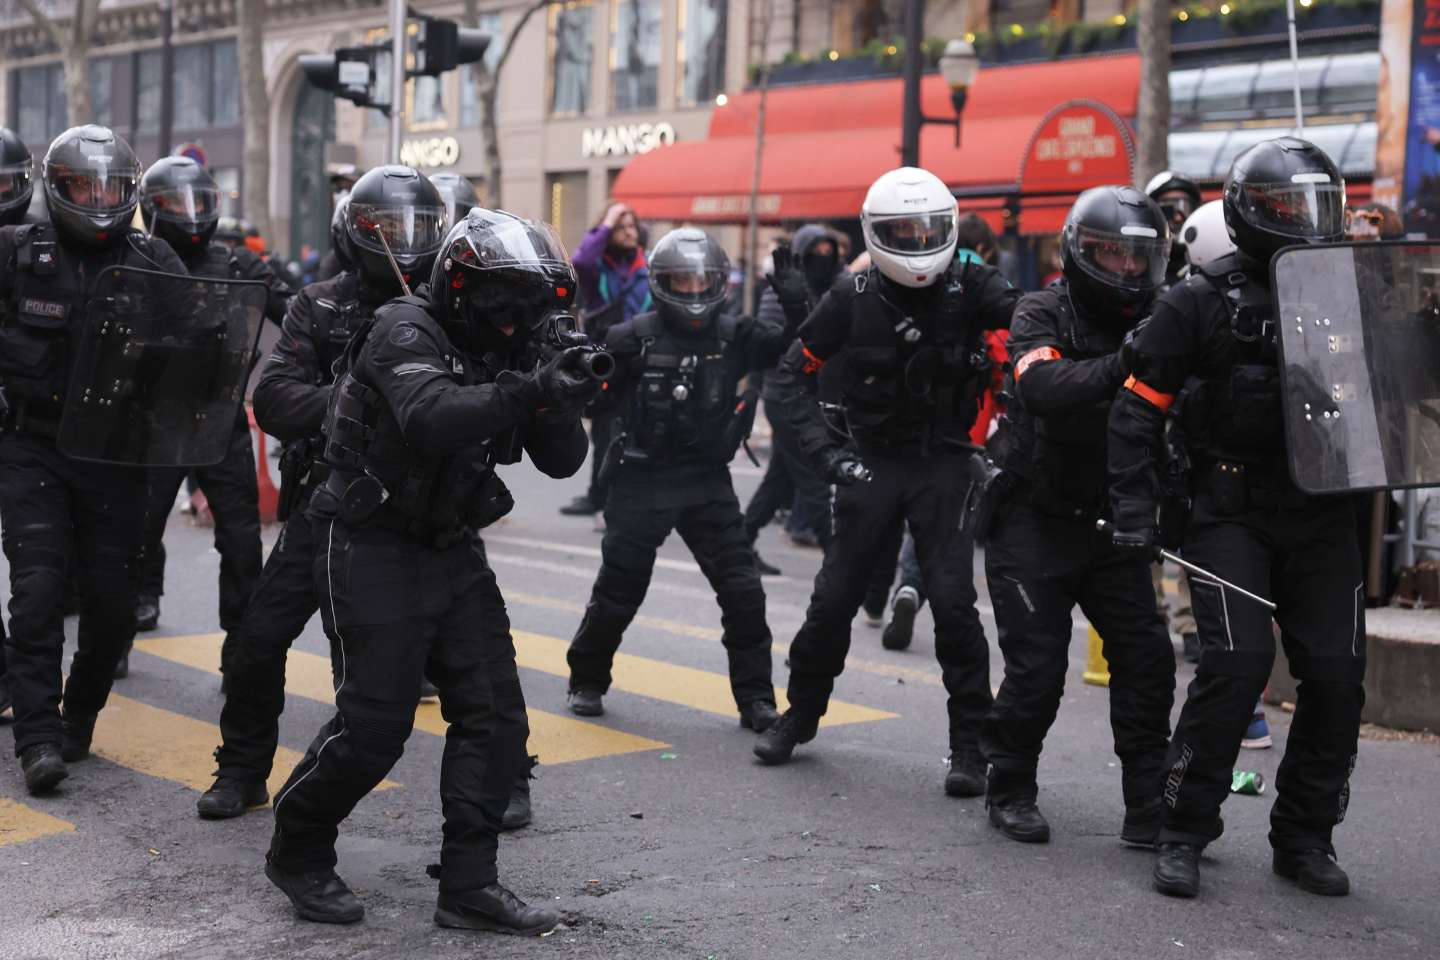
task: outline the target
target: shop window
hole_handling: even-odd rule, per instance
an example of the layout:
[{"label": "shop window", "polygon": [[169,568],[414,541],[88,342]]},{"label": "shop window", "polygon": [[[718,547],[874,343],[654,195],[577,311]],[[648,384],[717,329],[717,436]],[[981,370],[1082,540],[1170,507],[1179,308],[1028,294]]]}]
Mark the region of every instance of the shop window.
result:
[{"label": "shop window", "polygon": [[679,7],[681,19],[678,31],[677,59],[679,68],[679,101],[686,105],[705,103],[724,90],[726,69],[727,0],[684,0]]},{"label": "shop window", "polygon": [[589,108],[593,54],[593,29],[594,9],[589,0],[575,0],[568,3],[551,8],[550,45],[551,49],[550,98],[550,113],[560,115],[584,114]]},{"label": "shop window", "polygon": [[1259,70],[1259,64],[1252,62],[1211,67],[1205,70],[1195,101],[1196,112],[1210,119],[1242,119],[1249,116],[1251,96]]},{"label": "shop window", "polygon": [[[463,127],[477,127],[481,122],[478,92],[479,71],[474,65],[466,64],[459,69],[459,124]],[[489,33],[492,39],[483,57],[483,63],[486,69],[493,74],[497,67],[504,39],[501,35],[501,18],[499,12],[487,12],[479,15],[476,22],[477,28]]]},{"label": "shop window", "polygon": [[216,127],[237,126],[240,122],[238,50],[235,40],[226,40],[213,44],[212,91],[212,125]]},{"label": "shop window", "polygon": [[158,49],[140,52],[136,56],[136,98],[135,127],[138,132],[153,133],[158,130],[161,102],[161,74],[162,70],[161,53]]},{"label": "shop window", "polygon": [[194,129],[207,127],[209,123],[209,109],[210,67],[206,45],[175,46],[173,53],[174,69],[171,79],[171,92],[173,107],[173,124],[176,129]]},{"label": "shop window", "polygon": [[17,121],[17,132],[37,157],[42,155],[51,138],[67,128],[67,106],[63,82],[63,69],[57,64],[18,69],[11,74],[16,89]]},{"label": "shop window", "polygon": [[1327,113],[1369,112],[1375,110],[1380,63],[1379,52],[1372,52],[1331,56],[1321,79],[1322,87],[1322,100]]},{"label": "shop window", "polygon": [[113,62],[109,57],[89,61],[88,67],[91,101],[94,122],[107,126],[113,126],[113,115],[111,91],[113,84]]},{"label": "shop window", "polygon": [[235,167],[218,167],[210,169],[220,193],[219,216],[240,217],[240,169]]},{"label": "shop window", "polygon": [[610,69],[612,110],[617,111],[652,109],[657,105],[659,56],[660,52],[660,0],[615,0],[612,6],[612,29],[610,51]]},{"label": "shop window", "polygon": [[[1265,117],[1294,117],[1294,103],[1295,65],[1288,59],[1261,62],[1251,102],[1251,111]],[[1327,58],[1300,58],[1299,67],[1303,111],[1308,115],[1318,108],[1321,76]],[[1375,92],[1372,86],[1372,100]]]},{"label": "shop window", "polygon": [[443,103],[441,78],[433,76],[419,76],[407,83],[407,93],[410,99],[407,111],[407,123],[411,128],[420,129],[442,127],[446,125],[446,120]]},{"label": "shop window", "polygon": [[[1016,24],[1027,25],[1039,23],[1050,17],[1052,12],[1052,0],[990,0],[989,9],[991,27],[997,29],[1003,25]],[[897,27],[897,32],[903,28],[903,24]]]}]

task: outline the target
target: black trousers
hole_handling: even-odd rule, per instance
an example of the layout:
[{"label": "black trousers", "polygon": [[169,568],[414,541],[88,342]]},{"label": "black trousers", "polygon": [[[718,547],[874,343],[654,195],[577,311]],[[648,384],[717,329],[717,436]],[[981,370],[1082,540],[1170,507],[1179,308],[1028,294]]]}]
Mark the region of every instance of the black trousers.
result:
[{"label": "black trousers", "polygon": [[[1353,505],[1348,498],[1307,498],[1293,493],[1288,503],[1256,505],[1236,513],[1222,513],[1202,488],[1183,545],[1184,558],[1278,604],[1273,616],[1299,687],[1285,754],[1276,777],[1277,796],[1272,808],[1270,842],[1278,850],[1317,848],[1333,853],[1332,831],[1345,815],[1349,793],[1348,780],[1356,759],[1366,652],[1365,609]],[[1201,657],[1169,749],[1162,795],[1168,811],[1160,839],[1204,844],[1222,834],[1220,807],[1229,792],[1232,769],[1255,703],[1269,679],[1275,653],[1271,611],[1198,576],[1191,576],[1192,601],[1202,647]]]},{"label": "black trousers", "polygon": [[752,542],[762,528],[768,524],[777,510],[789,506],[790,513],[786,526],[790,532],[813,532],[823,545],[831,536],[830,508],[832,487],[818,471],[801,449],[797,432],[779,405],[766,400],[767,415],[772,427],[772,451],[765,475],[745,510],[744,519],[746,532]]},{"label": "black trousers", "polygon": [[602,484],[600,473],[613,436],[616,419],[612,414],[592,416],[590,426],[590,437],[592,448],[590,468],[590,481],[586,496],[598,507],[603,508],[608,498],[611,478],[607,476]]},{"label": "black trousers", "polygon": [[[242,408],[226,457],[214,466],[195,468],[200,487],[204,491],[215,519],[214,544],[221,558],[219,577],[219,618],[221,629],[228,633],[238,626],[260,575],[263,554],[261,545],[256,466],[249,427]],[[159,597],[164,591],[165,548],[162,540],[171,509],[186,472],[182,467],[150,470],[140,593]]]},{"label": "black trousers", "polygon": [[15,753],[40,743],[60,743],[64,584],[72,562],[84,587],[79,625],[78,646],[64,690],[64,711],[74,717],[98,714],[108,698],[116,665],[135,633],[136,564],[143,527],[146,473],[144,469],[79,462],[62,455],[50,439],[15,433],[0,436],[0,526],[11,579],[9,672],[15,713]]},{"label": "black trousers", "polygon": [[1126,806],[1140,806],[1157,800],[1170,731],[1169,718],[1174,696],[1175,662],[1168,631],[1154,601],[1147,558],[1121,554],[1088,522],[1044,516],[1019,498],[1006,507],[986,544],[986,572],[1005,668],[1004,679],[982,730],[981,744],[991,768],[991,798],[1036,797],[1036,769],[1044,740],[1057,715],[1067,672],[1073,609],[1077,605],[1099,632],[1110,669],[1110,718],[1115,751],[1122,764],[1122,790]]},{"label": "black trousers", "polygon": [[905,523],[903,517],[897,517],[887,528],[876,549],[872,573],[865,587],[863,605],[868,609],[875,610],[884,608],[890,596],[890,591],[896,577],[897,567],[905,537]]},{"label": "black trousers", "polygon": [[973,544],[960,530],[960,511],[967,485],[964,456],[949,454],[926,457],[893,457],[866,451],[864,460],[875,476],[871,482],[839,487],[835,499],[834,538],[826,549],[806,615],[790,649],[789,701],[795,709],[817,715],[823,714],[850,647],[851,624],[874,569],[878,550],[898,519],[907,519],[915,536],[917,555],[936,624],[935,652],[947,691],[951,750],[975,751],[982,722],[991,705],[987,644],[975,605],[977,597],[973,582]]},{"label": "black trousers", "polygon": [[291,514],[265,564],[255,592],[238,626],[226,636],[230,647],[225,665],[226,697],[220,719],[222,743],[216,752],[219,776],[264,780],[269,776],[278,742],[278,721],[284,707],[286,655],[318,607],[313,570],[317,551],[313,522],[302,507],[297,507]]},{"label": "black trousers", "polygon": [[449,724],[440,771],[443,830],[440,885],[446,892],[462,892],[495,882],[498,835],[510,794],[525,763],[528,723],[505,605],[478,537],[440,550],[398,532],[368,526],[351,529],[338,520],[316,520],[315,582],[324,624],[339,657],[335,717],[321,729],[274,802],[275,830],[268,858],[283,870],[297,872],[334,867],[338,825],[399,760],[411,730],[422,675],[429,676],[439,689],[442,715]]},{"label": "black trousers", "polygon": [[631,500],[618,485],[605,510],[606,530],[602,543],[602,564],[584,616],[567,653],[571,688],[609,690],[614,657],[626,630],[643,601],[651,579],[657,550],[673,530],[679,533],[714,590],[722,613],[723,643],[727,652],[732,690],[738,706],[756,700],[774,701],[771,655],[772,637],[766,621],[765,596],[733,490],[726,497],[712,492],[696,502],[663,508]]}]

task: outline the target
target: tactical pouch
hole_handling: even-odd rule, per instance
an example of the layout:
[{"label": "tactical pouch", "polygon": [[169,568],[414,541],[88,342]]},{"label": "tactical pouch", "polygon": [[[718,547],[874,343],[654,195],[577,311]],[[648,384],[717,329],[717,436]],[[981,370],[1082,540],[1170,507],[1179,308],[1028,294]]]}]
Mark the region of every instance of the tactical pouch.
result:
[{"label": "tactical pouch", "polygon": [[1208,498],[1215,513],[1222,516],[1228,516],[1238,514],[1246,508],[1248,499],[1246,470],[1245,465],[1223,461],[1215,464],[1210,471],[1207,487]]},{"label": "tactical pouch", "polygon": [[277,507],[277,519],[284,522],[298,505],[312,456],[312,445],[310,440],[300,440],[289,443],[284,446],[279,465],[281,484]]},{"label": "tactical pouch", "polygon": [[338,512],[339,518],[348,525],[354,526],[363,524],[371,518],[386,500],[388,495],[380,481],[368,473],[351,479],[339,497]]},{"label": "tactical pouch", "polygon": [[978,452],[972,454],[967,464],[967,473],[970,483],[962,509],[962,531],[971,537],[975,544],[982,544],[987,541],[997,514],[1016,486],[1018,477],[999,467],[983,454]]},{"label": "tactical pouch", "polygon": [[509,490],[497,474],[491,470],[473,493],[466,516],[466,524],[475,529],[482,529],[494,523],[508,514],[514,507],[514,500]]},{"label": "tactical pouch", "polygon": [[1259,364],[1247,364],[1234,367],[1231,372],[1230,389],[1230,428],[1232,441],[1248,448],[1259,449],[1283,443],[1280,382],[1278,372],[1275,367]]}]

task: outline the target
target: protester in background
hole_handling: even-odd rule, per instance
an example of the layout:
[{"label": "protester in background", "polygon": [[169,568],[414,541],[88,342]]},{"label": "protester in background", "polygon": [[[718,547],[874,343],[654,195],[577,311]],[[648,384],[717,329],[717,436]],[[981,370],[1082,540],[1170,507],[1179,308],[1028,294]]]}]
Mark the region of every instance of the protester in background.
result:
[{"label": "protester in background", "polygon": [[[584,330],[595,344],[603,344],[610,328],[651,309],[649,279],[640,226],[634,212],[622,202],[611,205],[603,220],[588,232],[571,258],[579,279],[579,295]],[[600,468],[611,440],[611,416],[597,415],[591,419],[591,479],[588,491],[559,509],[565,515],[597,515],[604,507],[605,491],[599,480]],[[596,521],[597,529],[603,529],[603,518]]]}]

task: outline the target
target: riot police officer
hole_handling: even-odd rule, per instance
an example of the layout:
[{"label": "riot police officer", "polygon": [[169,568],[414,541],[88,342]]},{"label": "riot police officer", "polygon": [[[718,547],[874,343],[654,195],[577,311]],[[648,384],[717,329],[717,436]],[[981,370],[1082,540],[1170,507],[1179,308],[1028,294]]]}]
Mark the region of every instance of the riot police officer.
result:
[{"label": "riot police officer", "polygon": [[[426,290],[388,303],[352,339],[333,390],[324,428],[329,475],[308,506],[317,531],[316,580],[326,632],[338,654],[337,715],[320,732],[275,801],[275,831],[265,871],[307,920],[342,923],[360,920],[364,909],[334,871],[337,826],[398,760],[413,723],[415,692],[426,670],[437,683],[448,730],[440,774],[444,824],[436,922],[444,926],[539,935],[555,926],[559,912],[526,905],[497,881],[495,858],[502,815],[524,761],[528,726],[505,606],[477,531],[506,512],[513,503],[493,468],[527,454],[542,473],[568,477],[584,462],[587,445],[579,414],[600,386],[587,372],[585,347],[537,350],[548,320],[573,299],[576,277],[553,230],[502,212],[476,210],[447,234]],[[433,186],[417,177],[412,196],[424,202],[399,214],[364,203],[359,183],[349,202],[351,223],[379,230],[373,237],[354,232],[358,252],[426,244],[444,214]]]},{"label": "riot police officer", "polygon": [[1107,506],[1105,445],[1109,407],[1129,371],[1129,336],[1163,286],[1169,251],[1168,226],[1157,204],[1130,186],[1104,186],[1082,192],[1069,213],[1061,236],[1062,279],[1019,300],[1008,339],[1014,362],[1009,391],[1014,399],[989,450],[1005,472],[999,482],[1005,491],[985,544],[986,575],[1006,672],[980,736],[989,768],[986,802],[991,822],[1010,838],[1025,842],[1047,842],[1051,827],[1037,806],[1037,766],[1045,737],[1057,715],[1067,670],[1072,610],[1077,604],[1100,634],[1110,671],[1111,723],[1126,809],[1122,840],[1152,844],[1160,825],[1159,782],[1168,736],[1176,666],[1164,622],[1152,600],[1147,557],[1116,549],[1094,525]]},{"label": "riot police officer", "polygon": [[[139,166],[129,145],[106,127],[90,125],[68,129],[53,141],[42,163],[42,181],[50,217],[47,222],[0,227],[0,378],[5,402],[0,418],[0,512],[12,585],[10,667],[15,716],[15,745],[30,793],[46,793],[69,774],[64,764],[87,757],[96,717],[108,697],[116,664],[133,636],[135,625],[135,561],[143,528],[146,470],[74,461],[55,445],[76,352],[66,348],[86,329],[89,289],[104,268],[123,265],[183,277],[182,263],[166,243],[128,227],[138,201]],[[67,570],[75,562],[84,586],[78,648],[65,686],[61,719],[62,596]],[[178,294],[154,280],[150,294],[159,301]]]},{"label": "riot police officer", "polygon": [[801,447],[839,486],[834,503],[834,528],[805,618],[790,650],[789,711],[756,745],[755,754],[768,764],[788,761],[795,746],[813,738],[849,648],[851,624],[874,566],[877,545],[902,517],[909,521],[936,623],[936,650],[948,694],[951,764],[945,787],[951,795],[976,796],[984,791],[984,766],[978,746],[979,727],[991,703],[987,645],[975,605],[972,542],[959,530],[971,428],[984,384],[977,372],[983,329],[1006,328],[1019,295],[992,266],[955,258],[957,203],[945,185],[929,171],[902,167],[878,178],[867,194],[860,218],[873,266],[861,273],[840,277],[810,315],[777,371],[785,390],[814,397],[821,369],[836,356],[844,358],[839,390],[851,443],[840,443],[815,402],[792,407]]},{"label": "riot police officer", "polygon": [[[1344,184],[1337,166],[1323,151],[1307,141],[1286,137],[1259,143],[1236,158],[1225,184],[1223,216],[1239,250],[1211,262],[1158,301],[1152,319],[1136,340],[1137,359],[1110,416],[1109,460],[1116,543],[1148,554],[1156,536],[1159,441],[1167,421],[1183,432],[1195,498],[1181,546],[1186,559],[1254,593],[1270,596],[1299,692],[1287,749],[1278,772],[1270,835],[1274,871],[1316,894],[1348,893],[1348,877],[1334,860],[1333,829],[1344,817],[1356,753],[1365,661],[1364,607],[1353,506],[1346,498],[1308,496],[1293,484],[1287,468],[1268,262],[1285,245],[1337,241],[1343,232]],[[1153,878],[1159,891],[1184,898],[1198,894],[1200,852],[1224,830],[1219,808],[1229,791],[1233,763],[1275,656],[1270,613],[1264,606],[1196,576],[1191,582],[1201,645],[1200,661],[1170,745],[1162,787],[1164,820]]]},{"label": "riot police officer", "polygon": [[1172,238],[1172,247],[1166,274],[1166,284],[1175,284],[1181,279],[1187,265],[1182,227],[1186,220],[1202,205],[1202,194],[1198,185],[1193,179],[1181,173],[1165,170],[1152,177],[1146,186],[1145,193],[1158,204],[1167,222]]},{"label": "riot police officer", "polygon": [[[293,291],[260,258],[242,246],[230,247],[210,241],[219,219],[219,190],[209,172],[189,157],[165,157],[145,171],[140,187],[140,210],[150,234],[161,238],[176,251],[192,276],[224,280],[251,280],[265,283],[270,289],[265,316],[279,325]],[[229,449],[221,463],[194,470],[215,517],[215,546],[220,558],[219,587],[219,624],[227,634],[226,653],[230,650],[229,634],[237,627],[260,574],[262,559],[256,469],[248,418],[242,406],[237,413]],[[164,532],[174,500],[187,471],[180,468],[164,468],[151,471],[137,615],[137,630],[154,630],[159,620],[159,597],[163,594],[165,561]],[[128,673],[128,655],[120,661],[119,677]]]},{"label": "riot police officer", "polygon": [[479,197],[472,182],[468,178],[455,173],[443,172],[430,175],[431,182],[440,193],[446,209],[446,222],[452,225],[457,223],[468,215],[469,211],[480,204]]},{"label": "riot police officer", "polygon": [[[737,396],[738,381],[750,370],[769,365],[785,349],[794,328],[724,313],[730,264],[723,248],[701,229],[681,228],[664,235],[648,255],[651,293],[657,309],[611,328],[605,343],[617,360],[616,380],[607,385],[606,400],[621,423],[606,459],[619,458],[605,512],[602,565],[583,619],[568,650],[570,710],[582,716],[601,716],[615,653],[649,586],[657,549],[673,530],[679,532],[715,591],[721,608],[732,689],[743,727],[762,732],[776,721],[765,595],[727,467],[753,424],[756,390]],[[785,265],[792,303],[804,304],[804,276]]]},{"label": "riot police officer", "polygon": [[[384,303],[403,292],[396,266],[409,283],[429,276],[440,241],[439,234],[395,234],[388,257],[369,226],[379,215],[399,219],[408,209],[430,218],[440,199],[410,168],[378,167],[365,174],[339,206],[343,218],[333,235],[334,249],[350,268],[332,279],[307,285],[290,303],[275,349],[265,364],[253,398],[257,424],[283,443],[281,511],[285,524],[260,577],[258,587],[238,628],[230,635],[231,649],[226,659],[226,698],[220,721],[223,742],[217,750],[217,780],[196,803],[201,818],[230,818],[269,800],[265,787],[278,741],[278,719],[284,707],[285,655],[318,607],[312,570],[316,548],[315,533],[305,509],[315,487],[324,480],[329,468],[320,460],[321,430],[333,383],[333,367],[351,336]],[[359,207],[354,218],[346,216],[352,199]]]},{"label": "riot police officer", "polygon": [[[33,160],[29,149],[15,132],[0,125],[0,227],[25,222],[33,193]],[[0,717],[11,709],[11,693],[7,674],[5,648],[7,640],[2,622],[0,622]]]}]

